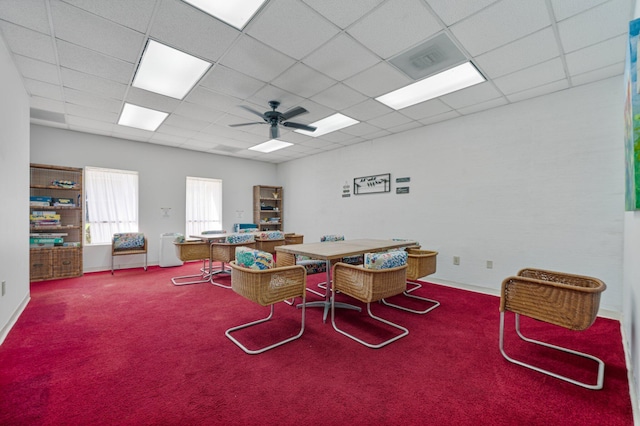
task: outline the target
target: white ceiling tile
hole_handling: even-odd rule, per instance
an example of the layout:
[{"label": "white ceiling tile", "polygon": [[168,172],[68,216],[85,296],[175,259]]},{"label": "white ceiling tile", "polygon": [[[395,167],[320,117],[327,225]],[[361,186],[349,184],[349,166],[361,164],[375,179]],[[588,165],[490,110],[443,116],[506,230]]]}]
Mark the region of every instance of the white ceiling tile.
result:
[{"label": "white ceiling tile", "polygon": [[388,130],[394,133],[399,133],[414,129],[423,126],[420,122],[416,121],[412,121],[407,123],[389,128]]},{"label": "white ceiling tile", "polygon": [[240,99],[227,95],[214,92],[205,88],[199,86],[190,92],[185,99],[186,101],[220,111],[225,111],[231,108],[234,108],[241,103]]},{"label": "white ceiling tile", "polygon": [[337,36],[308,56],[302,62],[326,75],[340,81],[350,77],[380,62],[380,58],[345,34]]},{"label": "white ceiling tile", "polygon": [[491,83],[485,82],[445,95],[440,98],[444,103],[448,105],[453,109],[457,109],[484,102],[501,97],[502,95]]},{"label": "white ceiling tile", "polygon": [[16,65],[21,73],[24,77],[54,84],[61,84],[57,67],[53,64],[22,56],[16,55],[14,57]]},{"label": "white ceiling tile", "polygon": [[67,88],[64,92],[64,97],[66,102],[69,103],[92,108],[98,109],[109,112],[119,113],[122,106],[122,102],[111,98],[105,98],[89,94],[85,92]]},{"label": "white ceiling tile", "polygon": [[68,43],[58,39],[57,46],[61,66],[69,68],[89,74],[122,83],[128,84],[132,78],[135,69],[134,64],[110,57],[83,47]]},{"label": "white ceiling tile", "polygon": [[499,77],[539,63],[547,61],[560,55],[560,49],[557,43],[556,38],[552,29],[549,27],[535,33],[493,50],[474,58],[474,62],[480,67],[484,75],[491,78]]},{"label": "white ceiling tile", "polygon": [[336,35],[340,31],[320,15],[303,3],[293,0],[281,0],[274,2],[269,2],[261,14],[260,19],[253,21],[246,32],[253,37],[293,58],[301,59]]},{"label": "white ceiling tile", "polygon": [[65,106],[66,112],[69,116],[75,116],[103,122],[105,123],[116,124],[118,120],[119,114],[117,113],[109,112],[102,109],[97,109],[81,105],[69,103],[67,102]]},{"label": "white ceiling tile", "polygon": [[603,42],[573,52],[566,55],[566,61],[568,70],[571,76],[591,71],[625,61],[626,50],[628,39],[627,35],[622,35]]},{"label": "white ceiling tile", "polygon": [[593,7],[608,1],[609,0],[551,0],[552,7],[557,20],[560,21],[585,11]]},{"label": "white ceiling tile", "polygon": [[25,56],[37,59],[41,61],[52,63],[56,63],[56,58],[53,49],[53,43],[52,38],[48,35],[32,30],[4,21],[0,21],[0,31],[4,39],[7,43],[10,49],[16,54]]},{"label": "white ceiling tile", "polygon": [[164,124],[171,126],[177,127],[198,132],[206,127],[212,123],[202,120],[198,120],[193,118],[179,115],[172,113],[165,119]]},{"label": "white ceiling tile", "polygon": [[191,138],[197,134],[198,132],[194,130],[186,129],[179,127],[172,126],[166,123],[166,119],[160,126],[157,130],[157,132],[171,135],[184,137],[187,138]]},{"label": "white ceiling tile", "polygon": [[379,102],[373,99],[367,99],[365,101],[343,110],[343,114],[360,121],[365,121],[393,112],[394,110]]},{"label": "white ceiling tile", "polygon": [[612,77],[617,76],[623,75],[624,71],[625,63],[620,61],[619,63],[615,64],[571,77],[572,85],[580,85],[590,83]]},{"label": "white ceiling tile", "polygon": [[564,50],[567,53],[574,51],[610,38],[615,37],[628,32],[628,22],[631,17],[631,0],[612,0],[558,23],[558,30]]},{"label": "white ceiling tile", "polygon": [[135,63],[142,50],[144,42],[143,34],[122,26],[60,1],[52,1],[51,6],[51,12],[56,31],[55,35],[57,39],[64,40],[77,45],[83,46],[107,55],[130,62]]},{"label": "white ceiling tile", "polygon": [[420,120],[421,123],[425,125],[430,125],[436,123],[445,121],[459,117],[461,117],[459,113],[455,111],[450,111],[445,113],[436,115],[425,119]]},{"label": "white ceiling tile", "polygon": [[214,122],[225,114],[221,111],[204,107],[200,105],[188,102],[181,102],[179,106],[174,110],[174,113],[184,116],[199,120]]},{"label": "white ceiling tile", "polygon": [[412,121],[411,119],[405,116],[398,112],[394,112],[369,120],[368,119],[368,123],[380,128],[386,129],[401,125],[406,124]]},{"label": "white ceiling tile", "polygon": [[264,82],[246,75],[230,69],[221,65],[216,65],[201,81],[201,86],[242,99],[249,97],[266,84]]},{"label": "white ceiling tile", "polygon": [[106,1],[84,0],[62,0],[68,3],[97,15],[118,23],[129,28],[131,28],[142,33],[146,33],[152,16],[156,0],[110,0]]},{"label": "white ceiling tile", "polygon": [[70,126],[78,128],[84,128],[86,132],[87,130],[92,129],[102,130],[103,134],[107,135],[113,130],[114,124],[103,121],[72,115],[67,115],[67,121]]},{"label": "white ceiling tile", "polygon": [[551,24],[545,0],[502,0],[484,9],[478,13],[454,25],[449,29],[473,57],[535,32]]},{"label": "white ceiling tile", "polygon": [[256,108],[260,113],[271,109],[269,105],[269,101],[274,100],[280,102],[281,104],[278,110],[282,112],[299,105],[304,99],[296,94],[285,91],[277,87],[270,85],[266,85],[248,100],[259,107]]},{"label": "white ceiling tile", "polygon": [[[383,58],[387,59],[415,45],[442,30],[441,26],[420,0],[389,0],[347,30],[355,39]],[[400,27],[396,23],[401,23]]]},{"label": "white ceiling tile", "polygon": [[107,97],[120,100],[124,99],[128,86],[124,84],[115,81],[102,78],[67,68],[61,68],[61,74],[63,85],[66,87],[99,95],[103,97]]},{"label": "white ceiling tile", "polygon": [[565,79],[557,81],[551,83],[535,87],[533,89],[525,90],[515,93],[507,95],[508,100],[511,102],[516,102],[540,96],[565,89],[569,87],[569,82]]},{"label": "white ceiling tile", "polygon": [[365,96],[343,84],[340,83],[310,98],[315,102],[338,111],[348,108],[356,104],[363,102],[366,98]]},{"label": "white ceiling tile", "polygon": [[63,102],[58,101],[47,98],[38,97],[33,95],[30,99],[30,107],[44,110],[53,112],[64,113],[65,111]]},{"label": "white ceiling tile", "polygon": [[182,136],[178,136],[161,133],[154,132],[153,136],[149,140],[149,142],[169,146],[177,146],[181,145],[186,142],[187,138]]},{"label": "white ceiling tile", "polygon": [[469,115],[481,111],[505,105],[509,102],[504,98],[493,99],[485,102],[478,103],[468,106],[456,109],[458,112],[464,115]]},{"label": "white ceiling tile", "polygon": [[433,99],[402,109],[402,114],[407,116],[415,120],[420,120],[447,112],[451,111],[451,107],[450,107],[444,103],[439,99]]},{"label": "white ceiling tile", "polygon": [[112,133],[112,137],[117,137],[125,139],[131,139],[139,141],[146,141],[155,133],[148,131],[142,129],[125,126],[119,125],[114,125]]},{"label": "white ceiling tile", "polygon": [[496,2],[498,0],[457,0],[453,1],[449,0],[427,0],[427,3],[432,7],[435,12],[447,25],[451,25],[479,11],[489,5]]},{"label": "white ceiling tile", "polygon": [[46,34],[50,35],[50,27],[45,1],[6,0],[2,0],[0,10],[0,20],[4,20]]},{"label": "white ceiling tile", "polygon": [[175,0],[163,0],[160,4],[150,31],[150,37],[162,43],[210,61],[218,61],[222,54],[227,50],[240,34],[238,30],[181,1]]},{"label": "white ceiling tile", "polygon": [[297,63],[271,82],[273,85],[281,88],[289,92],[294,93],[301,97],[308,98],[329,87],[337,83],[336,81],[325,75],[313,69],[302,63]]},{"label": "white ceiling tile", "polygon": [[246,36],[240,39],[235,46],[221,61],[222,64],[230,68],[260,80],[269,82],[294,64],[296,62],[289,57],[250,37]]},{"label": "white ceiling tile", "polygon": [[345,29],[354,22],[367,13],[384,0],[351,0],[347,1],[341,0],[302,0],[307,4],[320,13],[340,28]]},{"label": "white ceiling tile", "polygon": [[48,98],[55,100],[62,101],[62,92],[60,86],[55,84],[52,84],[36,80],[29,79],[25,79],[25,85],[30,95]]},{"label": "white ceiling tile", "polygon": [[370,97],[376,97],[405,86],[414,82],[409,77],[386,62],[380,62],[372,67],[344,81],[345,84]]},{"label": "white ceiling tile", "polygon": [[358,136],[365,136],[369,134],[372,134],[381,130],[379,127],[374,126],[369,123],[364,123],[363,122],[350,126],[341,131],[349,135]]},{"label": "white ceiling tile", "polygon": [[497,86],[503,93],[508,95],[525,90],[550,83],[566,78],[565,72],[561,60],[557,58],[511,74],[493,80]]},{"label": "white ceiling tile", "polygon": [[126,98],[126,102],[140,106],[166,112],[173,112],[179,105],[180,101],[176,99],[134,87],[131,87],[128,92]]}]

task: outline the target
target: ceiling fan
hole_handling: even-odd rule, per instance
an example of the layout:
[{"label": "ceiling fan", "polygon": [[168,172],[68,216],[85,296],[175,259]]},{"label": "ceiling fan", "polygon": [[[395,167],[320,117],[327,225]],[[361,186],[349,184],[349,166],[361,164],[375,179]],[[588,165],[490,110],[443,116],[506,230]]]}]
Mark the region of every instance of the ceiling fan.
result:
[{"label": "ceiling fan", "polygon": [[259,124],[270,124],[270,135],[273,140],[279,137],[279,125],[295,129],[299,129],[311,132],[315,131],[316,127],[294,122],[288,121],[289,119],[308,112],[304,107],[294,107],[283,113],[276,110],[281,103],[278,101],[273,100],[268,102],[272,110],[261,113],[247,106],[241,105],[240,107],[262,118],[264,120],[260,122],[254,122],[234,124],[228,125],[231,127],[235,127]]}]

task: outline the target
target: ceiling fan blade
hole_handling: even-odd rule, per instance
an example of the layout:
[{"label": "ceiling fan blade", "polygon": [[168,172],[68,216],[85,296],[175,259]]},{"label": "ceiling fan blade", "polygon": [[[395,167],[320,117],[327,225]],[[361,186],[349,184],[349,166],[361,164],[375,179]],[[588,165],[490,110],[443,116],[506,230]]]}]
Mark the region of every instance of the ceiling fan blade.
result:
[{"label": "ceiling fan blade", "polygon": [[279,129],[277,125],[273,125],[272,124],[270,133],[272,139],[277,139],[279,136]]},{"label": "ceiling fan blade", "polygon": [[252,125],[261,124],[267,124],[264,122],[250,122],[248,123],[230,124],[227,126],[232,127],[236,127]]},{"label": "ceiling fan blade", "polygon": [[252,108],[244,105],[240,105],[240,107],[264,119],[265,119],[264,114],[255,110]]},{"label": "ceiling fan blade", "polygon": [[316,127],[311,126],[299,123],[291,122],[286,122],[281,124],[283,124],[283,126],[292,128],[299,129],[307,131],[312,132],[316,130]]},{"label": "ceiling fan blade", "polygon": [[282,120],[285,121],[290,119],[294,117],[308,112],[305,108],[301,107],[298,106],[291,109],[282,114]]}]

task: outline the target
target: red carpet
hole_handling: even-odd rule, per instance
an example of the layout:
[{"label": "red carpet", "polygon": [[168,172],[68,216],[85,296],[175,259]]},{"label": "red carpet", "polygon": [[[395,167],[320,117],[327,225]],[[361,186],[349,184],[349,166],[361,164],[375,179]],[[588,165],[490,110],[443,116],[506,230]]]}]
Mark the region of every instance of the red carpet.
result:
[{"label": "red carpet", "polygon": [[[269,312],[228,290],[206,284],[178,287],[171,285],[170,277],[195,273],[201,264],[197,262],[174,268],[134,269],[88,274],[83,277],[32,284],[32,300],[0,349],[0,425],[218,425],[290,425],[297,424],[344,425],[629,425],[633,423],[619,322],[600,318],[585,332],[573,332],[531,320],[523,320],[522,332],[598,356],[606,363],[603,390],[587,390],[506,362],[498,351],[499,298],[428,283],[415,293],[441,301],[442,305],[427,315],[414,315],[376,304],[373,312],[409,327],[410,335],[379,350],[367,348],[335,332],[316,307],[307,310],[307,329],[301,339],[259,355],[247,355],[223,335],[226,328],[264,316]],[[294,335],[301,310],[278,303],[275,314],[283,319],[258,331],[239,334],[246,343],[279,336],[264,330],[279,325],[285,332]],[[596,380],[579,364],[567,363],[560,356],[551,364],[566,371],[575,371],[575,379]],[[362,314],[339,310],[339,317],[357,327]],[[522,348],[510,337],[505,345],[512,355]],[[309,275],[309,282],[323,281],[324,274]]]}]

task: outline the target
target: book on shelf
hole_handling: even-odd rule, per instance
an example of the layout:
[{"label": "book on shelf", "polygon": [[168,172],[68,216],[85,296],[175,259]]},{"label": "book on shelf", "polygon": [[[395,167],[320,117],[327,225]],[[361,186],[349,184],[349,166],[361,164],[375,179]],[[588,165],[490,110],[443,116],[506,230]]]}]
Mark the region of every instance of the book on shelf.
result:
[{"label": "book on shelf", "polygon": [[52,211],[36,210],[38,211],[33,211],[31,212],[31,216],[47,216],[56,215],[56,211]]},{"label": "book on shelf", "polygon": [[68,236],[68,233],[61,233],[49,232],[45,232],[43,233],[30,233],[30,237],[34,237],[36,238],[41,237],[45,238],[58,237],[63,237]]},{"label": "book on shelf", "polygon": [[30,206],[33,207],[50,207],[51,205],[51,203],[50,202],[40,201],[30,201]]},{"label": "book on shelf", "polygon": [[35,246],[50,245],[54,246],[59,245],[63,245],[64,241],[64,239],[60,237],[55,237],[53,238],[30,238],[30,246]]},{"label": "book on shelf", "polygon": [[73,199],[71,198],[53,198],[52,201],[52,205],[58,207],[75,207],[76,205]]}]

